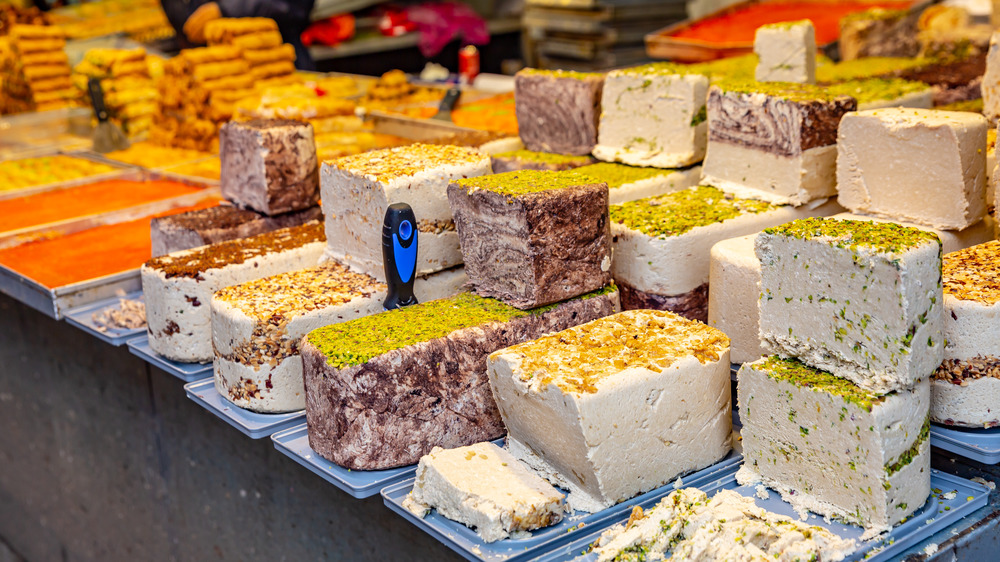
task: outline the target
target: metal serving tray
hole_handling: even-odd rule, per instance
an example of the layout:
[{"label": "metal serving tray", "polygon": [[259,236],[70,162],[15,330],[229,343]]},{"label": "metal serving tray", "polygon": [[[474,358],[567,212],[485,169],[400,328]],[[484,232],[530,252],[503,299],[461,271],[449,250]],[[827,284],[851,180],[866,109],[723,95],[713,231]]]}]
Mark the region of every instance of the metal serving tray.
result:
[{"label": "metal serving tray", "polygon": [[301,423],[305,416],[305,410],[281,414],[259,414],[237,407],[216,391],[214,377],[209,377],[204,380],[187,384],[183,387],[188,397],[246,435],[254,439],[260,439]]},{"label": "metal serving tray", "polygon": [[[386,506],[469,560],[498,561],[519,561],[533,559],[562,545],[596,528],[604,528],[623,518],[627,518],[634,505],[650,505],[676,488],[672,483],[596,513],[575,513],[566,517],[558,524],[531,532],[530,538],[520,539],[507,539],[487,544],[471,529],[460,523],[445,518],[434,511],[420,519],[401,504],[414,485],[412,478],[381,490],[381,494]],[[729,470],[734,470],[743,457],[731,453],[727,458],[712,466],[681,478],[679,484],[689,487],[700,487],[721,477]]]},{"label": "metal serving tray", "polygon": [[[923,507],[879,539],[867,542],[860,542],[857,550],[845,559],[849,561],[866,560],[875,562],[888,560],[953,524],[964,517],[987,504],[989,491],[986,487],[956,476],[932,469],[931,474],[931,489],[935,490]],[[769,489],[769,498],[765,500],[755,497],[755,486],[739,486],[734,475],[740,466],[732,465],[705,486],[697,486],[711,496],[722,489],[732,489],[746,497],[754,498],[757,505],[770,511],[798,519],[791,505],[783,501],[778,493]],[[600,527],[595,526],[569,543],[558,547],[541,556],[538,560],[548,562],[575,560],[591,562],[597,559],[594,554],[584,554],[601,533],[609,527],[627,520],[630,513],[624,512],[606,520]],[[859,539],[863,532],[861,527],[826,522],[820,517],[810,514],[807,524],[824,527],[841,537]],[[652,508],[664,496],[668,494],[669,490],[659,496],[650,498],[641,504],[644,510]]]},{"label": "metal serving tray", "polygon": [[170,360],[158,355],[149,345],[148,335],[144,329],[144,334],[129,340],[127,344],[130,352],[146,361],[152,365],[186,382],[200,381],[212,376],[213,368],[212,363],[183,363]]},{"label": "metal serving tray", "polygon": [[1000,463],[1000,427],[992,428],[963,428],[943,426],[931,423],[930,434],[931,445],[940,449],[986,464],[992,465]]},{"label": "metal serving tray", "polygon": [[67,322],[75,326],[101,340],[114,346],[120,346],[130,339],[146,333],[146,327],[131,329],[110,329],[106,331],[99,330],[92,317],[106,310],[118,307],[121,299],[136,300],[143,301],[143,295],[141,291],[131,293],[102,300],[67,311],[65,315]]}]

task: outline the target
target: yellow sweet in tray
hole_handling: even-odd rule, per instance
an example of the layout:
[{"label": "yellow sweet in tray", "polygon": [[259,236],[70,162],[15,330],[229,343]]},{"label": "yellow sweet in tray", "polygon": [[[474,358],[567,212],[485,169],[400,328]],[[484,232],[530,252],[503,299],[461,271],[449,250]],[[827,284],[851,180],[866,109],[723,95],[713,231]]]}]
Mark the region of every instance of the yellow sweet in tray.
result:
[{"label": "yellow sweet in tray", "polygon": [[162,171],[189,176],[195,176],[215,180],[219,180],[221,176],[221,162],[219,157],[212,158],[188,163],[161,169]]},{"label": "yellow sweet in tray", "polygon": [[79,158],[61,155],[11,160],[0,162],[0,192],[6,192],[87,177],[115,171],[114,167]]},{"label": "yellow sweet in tray", "polygon": [[132,144],[128,149],[107,153],[106,158],[148,168],[160,168],[207,158],[212,156],[212,154],[194,150],[157,145],[151,142],[145,141]]}]

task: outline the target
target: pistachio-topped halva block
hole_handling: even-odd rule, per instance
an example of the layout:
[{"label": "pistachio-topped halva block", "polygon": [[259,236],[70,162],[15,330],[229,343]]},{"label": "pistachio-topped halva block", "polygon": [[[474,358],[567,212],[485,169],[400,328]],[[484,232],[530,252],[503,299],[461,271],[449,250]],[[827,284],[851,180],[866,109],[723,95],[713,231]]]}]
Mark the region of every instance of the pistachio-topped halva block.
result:
[{"label": "pistachio-topped halva block", "polygon": [[178,252],[155,258],[143,265],[141,272],[150,347],[157,353],[171,360],[183,362],[210,362],[213,358],[211,323],[211,300],[214,293],[222,288],[267,276],[316,265],[326,245],[322,224],[314,221],[304,225]]},{"label": "pistachio-topped halva block", "polygon": [[521,140],[528,150],[573,155],[583,155],[591,153],[597,141],[604,75],[600,73],[587,73],[559,70],[543,70],[528,68],[520,71],[514,76],[515,110]]},{"label": "pistachio-topped halva block", "polygon": [[859,111],[892,107],[905,107],[927,109],[933,108],[933,88],[926,83],[896,78],[869,78],[842,82],[824,86],[830,92],[853,97],[857,100]]},{"label": "pistachio-topped halva block", "polygon": [[831,218],[844,220],[865,221],[885,223],[893,223],[904,227],[920,229],[937,235],[942,245],[942,252],[945,254],[987,242],[995,239],[996,222],[990,215],[986,215],[984,219],[969,227],[962,230],[945,230],[933,228],[925,225],[879,217],[844,212],[833,215]]},{"label": "pistachio-topped halva block", "polygon": [[590,181],[606,183],[609,188],[609,204],[613,205],[682,190],[697,184],[701,173],[700,165],[684,169],[671,169],[631,166],[624,164],[608,162],[600,162],[580,167],[569,172],[589,177]]},{"label": "pistachio-topped halva block", "polygon": [[842,116],[856,109],[858,103],[851,97],[832,94],[817,86],[780,82],[767,83],[724,81],[710,88],[708,107],[708,148],[703,167],[703,183],[713,185],[741,197],[753,197],[776,203],[799,205],[836,194],[837,129]]},{"label": "pistachio-topped halva block", "polygon": [[447,184],[454,180],[484,175],[491,173],[489,156],[474,149],[454,146],[415,144],[396,148],[377,150],[324,162],[321,172],[322,205],[326,219],[327,249],[323,257],[336,259],[379,280],[384,280],[383,254],[381,245],[384,216],[389,204],[408,203],[413,210],[420,235],[416,269],[418,274],[427,274],[463,263],[458,239],[447,198]]},{"label": "pistachio-topped halva block", "polygon": [[[329,261],[323,264],[232,286],[217,292],[211,300],[212,324],[212,341],[215,351],[214,373],[216,387],[220,394],[238,406],[257,412],[275,413],[301,410],[305,405],[301,359],[299,355],[300,338],[316,328],[373,314],[382,310],[387,286],[367,275],[358,273],[335,261]],[[415,279],[414,292],[419,299],[439,298],[457,293],[466,279],[460,268]]]},{"label": "pistachio-topped halva block", "polygon": [[562,494],[543,479],[521,464],[507,451],[488,441],[451,449],[434,448],[419,460],[412,490],[404,501],[404,506],[419,517],[423,517],[433,508],[442,516],[474,528],[479,536],[487,543],[510,537],[512,533],[530,531],[549,526],[561,521],[565,512]]},{"label": "pistachio-topped halva block", "polygon": [[841,123],[838,135],[837,180],[840,204],[853,212],[907,221],[942,229],[961,230],[979,222],[985,216],[986,158],[988,124],[984,117],[973,113],[901,108],[886,108],[849,114]]},{"label": "pistachio-topped halva block", "polygon": [[680,475],[709,466],[725,456],[730,450],[731,421],[729,339],[720,331],[665,311],[637,310],[616,314],[495,352],[488,359],[489,380],[508,434],[508,450],[555,484],[570,492],[568,503],[573,509],[595,512],[662,485]]},{"label": "pistachio-topped halva block", "polygon": [[567,155],[543,152],[536,152],[523,149],[519,150],[503,152],[491,155],[491,161],[493,173],[501,173],[522,170],[549,170],[554,171],[571,169],[591,164],[595,161],[590,155]]},{"label": "pistachio-topped halva block", "polygon": [[711,246],[719,241],[757,232],[763,228],[799,218],[837,212],[826,205],[818,208],[779,206],[760,201],[733,197],[714,187],[699,186],[663,195],[611,206],[610,214],[613,254],[612,275],[622,292],[622,304],[625,309],[647,308],[672,311],[692,319],[706,320]]},{"label": "pistachio-topped halva block", "polygon": [[773,356],[743,365],[738,374],[738,401],[742,428],[744,464],[736,476],[741,485],[759,481],[781,493],[782,497],[796,507],[879,531],[888,529],[922,507],[930,494],[930,458],[929,423],[930,385],[926,379],[908,388],[883,395],[868,391],[830,373],[809,367],[796,360]]},{"label": "pistachio-topped halva block", "polygon": [[943,255],[944,322],[944,360],[933,376],[931,418],[934,422],[969,427],[994,427],[1000,425],[1000,241],[992,241]]},{"label": "pistachio-topped halva block", "polygon": [[602,287],[610,281],[611,259],[607,185],[585,177],[548,171],[524,170],[455,181],[449,186],[448,194],[471,287],[481,296],[494,297],[520,309],[533,308],[574,297]]},{"label": "pistachio-topped halva block", "polygon": [[816,57],[817,51],[814,26],[810,20],[799,20],[762,25],[755,30],[754,51],[758,58],[755,76],[758,82],[785,82],[809,84],[816,84]]},{"label": "pistachio-topped halva block", "polygon": [[881,393],[907,388],[928,377],[942,361],[944,344],[941,275],[941,242],[934,233],[889,223],[811,218],[766,229],[756,237],[756,256],[761,260],[760,335],[767,352],[797,359],[815,368],[827,370],[870,391]]},{"label": "pistachio-topped halva block", "polygon": [[310,446],[321,456],[346,468],[365,470],[386,469],[415,463],[436,446],[452,448],[497,438],[504,434],[504,427],[491,392],[486,372],[486,356],[497,350],[614,313],[618,310],[618,290],[611,285],[579,298],[527,311],[516,309],[497,300],[465,293],[314,330],[301,341],[306,387],[306,413]]},{"label": "pistachio-topped halva block", "polygon": [[664,168],[682,167],[697,163],[704,158],[707,139],[706,106],[709,84],[709,79],[705,74],[685,65],[666,63],[654,63],[646,65],[611,71],[606,77],[602,99],[600,125],[594,155],[603,161]]}]

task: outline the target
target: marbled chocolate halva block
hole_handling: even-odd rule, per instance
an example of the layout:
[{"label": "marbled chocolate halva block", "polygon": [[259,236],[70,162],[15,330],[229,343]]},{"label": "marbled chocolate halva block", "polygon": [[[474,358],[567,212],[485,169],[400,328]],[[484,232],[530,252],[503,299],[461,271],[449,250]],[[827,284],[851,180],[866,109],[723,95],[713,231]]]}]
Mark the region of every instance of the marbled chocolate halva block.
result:
[{"label": "marbled chocolate halva block", "polygon": [[845,116],[839,127],[837,150],[837,181],[840,203],[852,212],[908,221],[945,230],[962,230],[982,220],[986,212],[985,192],[986,178],[987,121],[983,116],[968,112],[894,108],[856,112]]},{"label": "marbled chocolate halva block", "polygon": [[328,246],[323,259],[335,259],[380,280],[384,279],[382,244],[382,227],[386,210],[390,204],[403,202],[412,207],[420,234],[416,268],[417,274],[426,274],[462,264],[459,242],[447,196],[448,183],[455,180],[490,174],[490,157],[474,149],[444,145],[414,144],[402,147],[378,150],[324,162],[321,174],[322,202],[325,216]]},{"label": "marbled chocolate halva block", "polygon": [[470,286],[480,296],[496,298],[516,308],[527,309],[562,301],[601,288],[610,281],[611,256],[608,217],[608,186],[603,183],[592,183],[576,176],[543,171],[525,170],[455,181],[448,187],[448,196],[457,229]]},{"label": "marbled chocolate halva block", "polygon": [[993,241],[943,255],[944,325],[944,360],[932,377],[931,398],[931,421],[951,425],[983,428],[1000,426],[1000,242]]},{"label": "marbled chocolate halva block", "polygon": [[151,224],[152,257],[156,257],[174,252],[236,239],[248,237],[282,228],[297,226],[312,220],[322,220],[322,213],[318,205],[302,210],[270,216],[231,205],[220,205],[212,207],[153,218]]},{"label": "marbled chocolate halva block", "polygon": [[632,165],[671,168],[695,164],[704,158],[707,139],[706,104],[710,79],[696,67],[669,63],[653,63],[648,65],[611,71],[606,77],[602,101],[597,145],[593,151],[596,157],[607,162],[619,162]]},{"label": "marbled chocolate halva block", "polygon": [[586,73],[558,70],[529,69],[520,70],[515,76],[515,110],[521,139],[528,150],[573,155],[590,154],[597,142],[598,128],[604,75],[599,73]]},{"label": "marbled chocolate halva block", "polygon": [[842,116],[857,108],[856,101],[850,97],[831,94],[822,88],[805,84],[783,83],[724,82],[710,88],[708,104],[708,148],[703,167],[702,183],[715,186],[739,197],[756,198],[774,203],[799,205],[836,194],[837,128]]},{"label": "marbled chocolate halva block", "polygon": [[322,223],[312,222],[304,225],[160,256],[145,263],[141,270],[149,343],[153,351],[171,360],[183,362],[210,362],[213,357],[211,322],[211,301],[214,293],[223,288],[267,276],[316,265],[326,245]]},{"label": "marbled chocolate halva block", "polygon": [[732,431],[729,339],[720,331],[665,311],[638,310],[622,312],[495,352],[488,357],[488,375],[507,433],[508,450],[551,482],[569,492],[568,503],[575,510],[596,512],[661,486],[680,475],[712,465],[730,452]]},{"label": "marbled chocolate halva block", "polygon": [[755,251],[761,262],[760,337],[768,353],[797,358],[811,367],[826,370],[871,392],[884,393],[907,388],[928,377],[942,362],[944,345],[941,276],[941,242],[934,233],[889,223],[812,218],[799,220],[763,230],[756,238]]},{"label": "marbled chocolate halva block", "polygon": [[738,402],[742,423],[744,464],[735,477],[743,485],[760,482],[780,492],[783,498],[797,508],[862,526],[873,532],[883,532],[923,507],[930,493],[929,383],[926,379],[886,395],[865,390],[827,372],[809,367],[796,360],[773,356],[743,365],[738,374]]},{"label": "marbled chocolate halva block", "polygon": [[319,183],[315,141],[311,123],[280,119],[258,119],[244,122],[231,121],[220,128],[221,187],[222,195],[236,204],[269,215],[304,209],[316,205],[319,197]]},{"label": "marbled chocolate halva block", "polygon": [[612,275],[621,292],[622,305],[625,310],[646,308],[671,311],[691,319],[706,321],[709,289],[710,249],[717,241],[758,232],[763,228],[798,218],[824,213],[824,208],[780,206],[760,201],[731,197],[715,187],[699,186],[663,195],[612,206],[610,210],[613,255]]},{"label": "marbled chocolate halva block", "polygon": [[356,470],[386,469],[415,463],[436,446],[451,448],[501,437],[505,430],[487,380],[487,356],[494,351],[617,312],[619,295],[613,285],[587,295],[537,310],[521,311],[495,300],[464,293],[451,298],[431,301],[312,331],[301,341],[306,387],[306,409],[310,447],[323,457],[339,465]]}]

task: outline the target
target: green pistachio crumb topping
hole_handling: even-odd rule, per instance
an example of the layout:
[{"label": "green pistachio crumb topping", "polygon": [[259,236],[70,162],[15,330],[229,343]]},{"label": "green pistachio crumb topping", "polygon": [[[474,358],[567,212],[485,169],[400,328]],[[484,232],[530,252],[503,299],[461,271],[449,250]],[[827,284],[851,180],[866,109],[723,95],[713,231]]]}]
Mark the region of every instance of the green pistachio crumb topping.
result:
[{"label": "green pistachio crumb topping", "polygon": [[710,80],[714,81],[722,79],[753,80],[755,75],[755,70],[758,63],[758,57],[754,53],[741,56],[714,60],[709,62],[692,64],[688,66],[689,71],[704,74],[708,76]]},{"label": "green pistachio crumb topping", "polygon": [[879,8],[877,7],[866,10],[849,14],[841,18],[840,23],[842,25],[849,23],[861,21],[874,21],[900,19],[905,18],[909,13],[905,10],[898,10]]},{"label": "green pistachio crumb topping", "polygon": [[834,94],[852,96],[860,103],[897,99],[905,95],[929,91],[930,87],[926,83],[893,78],[872,78],[853,80],[827,86],[827,90]]},{"label": "green pistachio crumb topping", "polygon": [[817,392],[823,392],[838,396],[851,403],[870,412],[873,406],[883,401],[884,397],[856,386],[848,380],[839,378],[827,372],[807,366],[796,359],[786,359],[776,356],[770,356],[754,364],[754,368],[761,371],[774,380],[786,381],[803,388],[808,388]]},{"label": "green pistachio crumb topping", "polygon": [[890,57],[867,57],[846,61],[836,63],[819,65],[816,70],[818,83],[834,83],[858,79],[892,75],[897,72],[927,66],[933,63],[932,59],[924,58]]},{"label": "green pistachio crumb topping", "polygon": [[465,188],[471,193],[479,189],[486,190],[513,197],[552,190],[576,187],[587,184],[582,176],[547,170],[519,170],[500,174],[486,175],[456,180],[454,183]]},{"label": "green pistachio crumb topping", "polygon": [[683,75],[704,75],[705,73],[700,65],[693,65],[669,62],[654,62],[646,64],[613,71],[615,75],[638,76],[660,76]]},{"label": "green pistachio crumb topping", "polygon": [[920,229],[902,226],[898,224],[825,218],[808,218],[797,220],[763,230],[766,234],[807,239],[816,239],[837,247],[855,250],[862,247],[881,253],[900,253],[933,242],[940,246],[941,242],[936,234]]},{"label": "green pistachio crumb topping", "polygon": [[565,175],[576,175],[579,183],[607,183],[610,189],[618,188],[624,185],[656,177],[667,176],[675,172],[669,169],[638,167],[617,163],[601,162],[561,172]]},{"label": "green pistachio crumb topping", "polygon": [[813,25],[812,21],[808,19],[779,22],[762,25],[757,29],[778,30],[786,30],[797,26],[806,25]]},{"label": "green pistachio crumb topping", "polygon": [[548,70],[533,68],[525,68],[518,72],[520,73],[532,75],[546,75],[555,78],[567,78],[579,80],[595,77],[603,77],[604,73],[590,72],[582,72],[567,70]]},{"label": "green pistachio crumb topping", "polygon": [[795,102],[805,102],[816,101],[831,102],[842,95],[829,91],[825,88],[809,84],[785,82],[759,82],[748,80],[727,79],[714,82],[718,87],[725,92],[745,94],[763,94],[768,96],[780,98]]},{"label": "green pistachio crumb topping", "polygon": [[[418,304],[316,329],[306,336],[308,342],[317,348],[326,358],[329,365],[337,369],[363,364],[384,353],[434,339],[445,337],[454,331],[495,322],[506,322],[519,317],[543,314],[559,304],[528,310],[519,310],[496,299],[481,297],[469,292],[465,292],[451,297]],[[582,300],[618,291],[613,283],[601,289],[577,298]]]},{"label": "green pistachio crumb topping", "polygon": [[746,214],[757,214],[779,208],[766,202],[733,197],[712,186],[698,186],[680,191],[610,206],[610,217],[613,222],[641,232],[646,235],[662,238],[681,235],[695,228],[725,221]]},{"label": "green pistachio crumb topping", "polygon": [[504,158],[515,158],[528,161],[560,165],[565,164],[574,165],[572,164],[583,165],[592,162],[590,156],[566,155],[542,152],[536,152],[523,149],[519,150],[496,154],[495,157]]},{"label": "green pistachio crumb topping", "polygon": [[[957,111],[977,113],[982,113],[984,109],[984,103],[982,97],[974,100],[967,100],[959,101],[939,106],[934,109],[949,111]],[[992,129],[992,130],[995,135],[996,130]]]},{"label": "green pistachio crumb topping", "polygon": [[885,465],[885,471],[887,476],[891,476],[898,472],[913,461],[913,459],[917,456],[922,445],[929,437],[930,419],[928,415],[923,424],[921,430],[917,437],[911,446],[899,456],[896,461]]},{"label": "green pistachio crumb topping", "polygon": [[707,105],[702,105],[698,112],[694,115],[692,117],[690,124],[693,128],[700,124],[707,120]]}]

